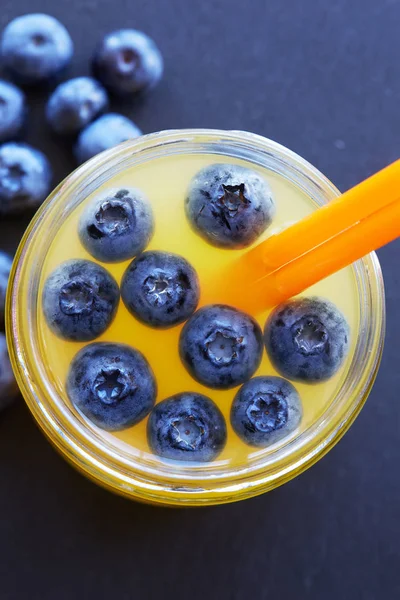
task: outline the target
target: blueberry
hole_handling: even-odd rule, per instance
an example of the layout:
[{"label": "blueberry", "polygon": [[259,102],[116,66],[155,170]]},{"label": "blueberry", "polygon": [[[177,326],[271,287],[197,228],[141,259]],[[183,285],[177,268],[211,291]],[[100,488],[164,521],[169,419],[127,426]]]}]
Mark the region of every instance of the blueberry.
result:
[{"label": "blueberry", "polygon": [[18,388],[14,377],[9,358],[7,347],[6,338],[4,334],[0,332],[0,410],[2,410],[11,404],[18,392]]},{"label": "blueberry", "polygon": [[124,274],[121,286],[121,296],[129,311],[138,319],[151,326],[164,328],[173,326],[183,322],[191,316],[196,309],[199,299],[199,283],[197,275],[192,266],[182,257],[172,253],[157,251],[148,251],[134,259]]},{"label": "blueberry", "polygon": [[251,316],[226,305],[209,305],[198,310],[185,325],[180,335],[179,349],[182,362],[194,379],[209,387],[219,389],[228,389],[240,385],[249,379],[260,365],[263,350],[262,333],[258,324]]},{"label": "blueberry", "polygon": [[102,334],[110,325],[116,313],[119,300],[119,290],[116,281],[104,268],[93,262],[86,260],[70,260],[60,265],[46,280],[43,291],[43,309],[48,325],[57,335],[68,340],[79,341],[90,341]]},{"label": "blueberry", "polygon": [[0,52],[3,64],[15,80],[24,84],[31,84],[40,83],[61,73],[71,60],[73,53],[73,44],[69,34],[65,27],[55,18],[45,14],[28,14],[14,19],[4,29],[0,43]]},{"label": "blueberry", "polygon": [[238,436],[246,443],[253,446],[265,447],[278,441],[287,436],[297,428],[302,418],[302,405],[298,392],[291,383],[279,377],[268,377],[260,376],[252,379],[243,385],[236,394],[231,409],[231,421],[232,427]]},{"label": "blueberry", "polygon": [[0,250],[0,326],[4,326],[5,308],[6,296],[8,281],[11,269],[12,264],[12,260],[10,256],[4,252]]},{"label": "blueberry", "polygon": [[44,154],[26,144],[9,142],[0,146],[0,214],[7,214],[17,213],[27,209],[34,209],[43,202],[50,191],[52,178],[52,173],[50,165]]},{"label": "blueberry", "polygon": [[78,138],[74,151],[77,162],[80,164],[88,160],[94,156],[105,150],[113,147],[125,141],[139,137],[142,134],[139,128],[128,118],[116,113],[109,113],[100,117],[81,131]]},{"label": "blueberry", "polygon": [[18,137],[19,134],[24,124],[27,111],[25,96],[22,91],[12,84],[8,82],[0,80],[0,142],[2,142]]},{"label": "blueberry", "polygon": [[270,225],[274,212],[274,204],[269,186],[259,174],[249,169],[240,166],[225,164],[214,164],[199,171],[191,181],[186,199],[186,214],[194,230],[214,246],[228,248],[242,248],[251,245],[266,229]]},{"label": "blueberry", "polygon": [[139,351],[124,344],[97,342],[87,346],[78,352],[71,363],[67,379],[67,393],[72,404],[97,426],[103,429],[111,431],[121,430],[130,427],[143,419],[151,410],[155,402],[157,388],[153,373],[146,359]]},{"label": "blueberry", "polygon": [[127,96],[150,89],[155,86],[162,76],[163,68],[163,61],[161,53],[152,39],[142,32],[131,29],[126,29],[110,33],[103,39],[94,56],[92,65],[95,76],[114,94],[120,96]]},{"label": "blueberry", "polygon": [[57,134],[66,135],[72,135],[77,133],[97,117],[102,112],[107,108],[108,102],[108,97],[104,88],[95,80],[89,77],[77,77],[59,85],[52,94],[49,99],[46,108],[46,117],[51,127]]},{"label": "blueberry", "polygon": [[315,297],[292,300],[277,307],[271,314],[265,325],[264,336],[266,348],[272,363],[279,373],[290,379],[312,383],[326,380],[336,373],[343,361],[348,351],[349,343],[349,327],[343,315],[331,302]]},{"label": "blueberry", "polygon": [[150,241],[154,231],[154,222],[151,207],[146,197],[140,190],[132,188],[123,188],[119,189],[111,189],[105,194],[96,197],[86,206],[79,223],[79,234],[81,242],[88,252],[97,259],[104,262],[117,262],[126,260],[133,257],[143,251]]},{"label": "blueberry", "polygon": [[225,421],[221,412],[214,402],[204,395],[193,392],[184,392],[170,397],[156,405],[149,417],[147,428],[147,434],[149,446],[154,453],[164,458],[185,461],[207,462],[215,459],[225,446],[227,434]]}]

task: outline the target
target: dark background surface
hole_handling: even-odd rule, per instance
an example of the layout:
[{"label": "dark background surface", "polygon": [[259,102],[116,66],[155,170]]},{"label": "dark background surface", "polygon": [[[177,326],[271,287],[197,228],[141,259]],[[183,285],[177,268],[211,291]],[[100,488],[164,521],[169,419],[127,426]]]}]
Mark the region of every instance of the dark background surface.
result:
[{"label": "dark background surface", "polygon": [[[329,455],[296,480],[271,493],[239,504],[213,508],[180,510],[146,507],[114,496],[98,488],[71,469],[51,448],[37,429],[21,400],[0,417],[0,600],[147,599],[163,598],[222,599],[391,600],[400,597],[400,437],[399,366],[400,306],[399,241],[380,251],[387,291],[388,331],[382,365],[370,399],[351,430]],[[42,11],[60,18],[69,29],[77,47],[71,75],[86,73],[94,44],[109,30],[129,26],[145,30],[157,40],[167,61],[164,81],[149,97],[127,110],[144,132],[183,127],[206,127],[245,129],[273,138],[307,158],[344,190],[400,156],[400,0],[301,0],[59,0],[1,0],[0,25],[25,12]],[[44,124],[41,96],[35,95],[27,140],[50,155],[59,181],[74,167],[68,149],[50,138]],[[15,221],[0,223],[1,245],[13,251],[25,224]]]}]

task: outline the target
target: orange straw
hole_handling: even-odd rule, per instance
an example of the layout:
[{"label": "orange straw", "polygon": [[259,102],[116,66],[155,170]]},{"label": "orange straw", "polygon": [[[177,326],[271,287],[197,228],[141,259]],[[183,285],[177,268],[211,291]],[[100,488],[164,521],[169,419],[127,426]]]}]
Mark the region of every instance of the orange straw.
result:
[{"label": "orange straw", "polygon": [[240,258],[227,279],[230,283],[228,293],[234,293],[239,305],[256,311],[273,306],[303,291],[313,284],[400,236],[400,159],[386,168],[354,187],[332,202],[280,233],[273,235]]}]

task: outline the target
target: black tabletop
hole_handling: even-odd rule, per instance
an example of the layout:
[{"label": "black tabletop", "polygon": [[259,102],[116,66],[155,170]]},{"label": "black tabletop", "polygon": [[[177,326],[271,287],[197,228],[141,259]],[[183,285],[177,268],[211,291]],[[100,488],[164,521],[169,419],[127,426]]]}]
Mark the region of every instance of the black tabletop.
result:
[{"label": "black tabletop", "polygon": [[[266,495],[234,505],[200,509],[165,509],[139,505],[103,491],[78,474],[59,457],[37,429],[22,400],[0,416],[0,600],[147,599],[163,598],[212,599],[392,600],[400,596],[400,436],[399,367],[400,307],[399,241],[379,252],[386,283],[388,318],[387,340],[381,368],[371,396],[355,424],[330,454],[296,480]],[[151,95],[129,107],[114,107],[132,116],[145,133],[167,128],[200,127],[249,130],[272,138],[304,156],[344,190],[400,156],[400,0],[181,0],[2,0],[0,16],[1,27],[16,15],[35,10],[55,15],[69,28],[77,49],[70,74],[88,73],[88,60],[97,41],[109,30],[130,26],[145,30],[157,40],[166,58],[165,79]],[[58,181],[74,167],[69,149],[49,137],[43,118],[43,97],[37,93],[30,96],[32,107],[27,140],[50,155]],[[13,251],[28,219],[0,223],[1,246]]]}]

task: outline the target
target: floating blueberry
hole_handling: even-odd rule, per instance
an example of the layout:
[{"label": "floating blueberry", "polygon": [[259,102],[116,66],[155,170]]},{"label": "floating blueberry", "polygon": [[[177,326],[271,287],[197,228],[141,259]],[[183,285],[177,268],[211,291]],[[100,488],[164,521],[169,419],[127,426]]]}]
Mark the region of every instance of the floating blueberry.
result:
[{"label": "floating blueberry", "polygon": [[264,179],[256,172],[240,166],[225,164],[214,164],[199,171],[191,181],[186,199],[186,214],[192,226],[205,240],[218,247],[233,248],[241,248],[249,246],[264,232],[271,222],[274,212],[274,204],[270,188]]},{"label": "floating blueberry", "polygon": [[326,380],[335,374],[341,365],[348,351],[349,343],[349,327],[343,315],[331,302],[318,298],[313,297],[292,300],[277,307],[271,314],[265,325],[264,336],[266,348],[272,363],[278,372],[284,376],[291,379],[311,383]]},{"label": "floating blueberry", "polygon": [[89,345],[80,350],[74,358],[71,364],[67,380],[67,393],[73,405],[80,410],[89,419],[100,428],[111,431],[121,430],[136,424],[149,413],[155,402],[157,388],[154,376],[146,359],[139,351],[124,344],[98,342]]},{"label": "floating blueberry", "polygon": [[144,250],[150,241],[154,231],[154,221],[150,204],[145,196],[140,190],[132,188],[111,189],[107,193],[93,199],[85,209],[79,223],[79,234],[81,242],[88,252],[97,259],[104,262],[118,262],[132,258]]},{"label": "floating blueberry", "polygon": [[8,82],[0,80],[0,142],[3,142],[18,136],[24,124],[27,111],[25,96],[21,90],[12,84]]},{"label": "floating blueberry", "polygon": [[13,373],[10,362],[7,347],[6,338],[4,334],[0,332],[0,410],[2,410],[11,404],[16,395],[17,395],[18,389]]},{"label": "floating blueberry", "polygon": [[57,335],[68,340],[77,341],[91,341],[103,333],[111,323],[116,313],[119,299],[119,291],[117,283],[105,269],[96,263],[86,260],[70,260],[60,265],[46,280],[43,291],[43,309],[48,325]]},{"label": "floating blueberry", "polygon": [[12,260],[10,256],[4,252],[0,250],[0,326],[4,326],[5,306],[7,289],[9,276],[11,269],[12,264]]},{"label": "floating blueberry", "polygon": [[198,310],[185,325],[180,335],[179,349],[182,362],[194,379],[209,387],[219,389],[228,389],[239,385],[250,379],[260,364],[263,350],[261,329],[255,320],[250,316],[229,306],[221,305],[209,305]]},{"label": "floating blueberry", "polygon": [[74,149],[75,157],[79,164],[84,162],[103,151],[130,139],[136,138],[142,135],[140,129],[128,118],[116,113],[109,113],[100,117],[81,131]]},{"label": "floating blueberry", "polygon": [[121,286],[121,296],[129,311],[137,318],[150,326],[164,328],[173,326],[183,322],[191,316],[197,307],[200,292],[198,278],[194,269],[183,257],[170,253],[158,251],[148,251],[135,258],[129,266],[124,274]]},{"label": "floating blueberry", "polygon": [[163,61],[161,53],[152,39],[142,32],[131,29],[126,29],[113,32],[107,35],[97,49],[93,59],[93,71],[96,77],[114,94],[120,96],[127,96],[150,89],[155,86],[162,76],[163,68]]},{"label": "floating blueberry", "polygon": [[231,424],[237,435],[247,444],[260,447],[265,447],[278,441],[287,436],[298,427],[302,417],[302,407],[299,394],[291,383],[279,377],[255,377],[243,385],[236,394],[231,409]]},{"label": "floating blueberry", "polygon": [[52,178],[52,172],[49,162],[43,153],[25,144],[9,142],[0,146],[0,214],[6,214],[17,213],[27,209],[34,209],[43,202],[50,190]]},{"label": "floating blueberry", "polygon": [[209,462],[215,459],[225,446],[227,434],[224,417],[214,402],[204,395],[193,392],[185,392],[170,397],[156,405],[149,417],[147,428],[148,443],[154,453],[164,458],[183,461]]},{"label": "floating blueberry", "polygon": [[49,15],[37,13],[24,15],[13,19],[4,29],[0,43],[0,51],[3,64],[15,80],[24,84],[32,84],[45,81],[60,73],[70,63],[73,53],[73,43],[67,30],[59,21]]},{"label": "floating blueberry", "polygon": [[89,77],[77,77],[61,84],[57,87],[50,97],[46,107],[46,117],[51,127],[57,134],[66,135],[73,135],[77,133],[94,119],[107,108],[108,102],[108,97],[104,88],[95,80]]}]

